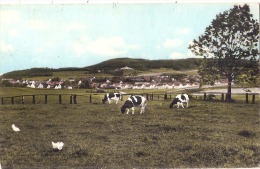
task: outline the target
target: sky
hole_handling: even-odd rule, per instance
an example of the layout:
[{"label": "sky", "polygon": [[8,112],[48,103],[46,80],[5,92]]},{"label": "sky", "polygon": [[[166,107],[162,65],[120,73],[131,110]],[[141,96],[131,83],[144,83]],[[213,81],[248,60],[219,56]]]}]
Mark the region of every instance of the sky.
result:
[{"label": "sky", "polygon": [[[60,3],[54,0],[47,3],[23,3],[10,0],[6,3],[0,0],[0,74],[16,70],[20,70],[38,67],[58,68],[67,67],[84,67],[96,64],[109,59],[127,57],[132,58],[155,59],[182,59],[195,57],[188,48],[189,43],[204,33],[205,29],[218,14],[230,9],[234,7],[235,3],[230,2],[226,3],[214,2],[209,3],[197,2],[187,2],[175,1],[160,3],[139,3],[105,2],[89,0],[79,3],[73,3],[67,0],[68,3]],[[259,3],[248,3],[254,18],[259,21]],[[240,2],[241,5],[245,4]]]}]

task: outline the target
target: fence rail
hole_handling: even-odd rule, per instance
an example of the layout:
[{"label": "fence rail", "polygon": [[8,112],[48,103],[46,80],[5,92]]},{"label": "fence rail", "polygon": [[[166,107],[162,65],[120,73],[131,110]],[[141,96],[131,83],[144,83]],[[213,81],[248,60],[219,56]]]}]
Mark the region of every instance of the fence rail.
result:
[{"label": "fence rail", "polygon": [[[61,104],[71,104],[92,103],[101,103],[101,99],[103,98],[104,94],[98,93],[95,93],[91,94],[86,94],[82,95],[76,94],[41,94],[23,95],[7,97],[1,97],[0,105],[9,104],[48,104],[52,103]],[[212,101],[216,100],[223,101],[227,101],[227,93],[192,93],[194,94],[189,95],[195,99],[198,99],[206,101]],[[171,100],[177,94],[171,93],[173,94],[164,93],[166,94],[143,93],[145,94],[138,94],[143,96],[148,100]],[[256,95],[259,95],[259,93],[243,93],[239,94],[231,94],[234,95],[244,95],[245,97],[245,103],[249,103],[250,102],[250,98],[251,96],[252,103],[255,104],[256,100]],[[123,94],[121,100],[123,101],[126,96],[137,95],[135,94]],[[221,97],[218,100],[217,97]]]},{"label": "fence rail", "polygon": [[[208,92],[210,93],[203,92],[205,93],[195,93],[192,95],[196,98],[200,97],[198,98],[202,99],[201,98],[205,101],[213,101],[217,99],[217,95],[218,96],[220,97],[220,101],[227,101],[228,95],[227,93],[213,92]],[[250,97],[250,95],[252,99],[252,103],[255,104],[256,100],[256,97],[254,96],[258,95],[259,96],[260,94],[258,93],[236,93],[231,95],[240,96],[245,96],[245,102],[248,103],[249,103]]]},{"label": "fence rail", "polygon": [[[40,94],[24,95],[5,97],[1,97],[0,105],[9,104],[43,104],[56,103],[61,104],[66,103],[70,104],[85,103],[95,103],[100,102],[101,104],[101,100],[104,96],[104,94],[103,94],[97,93],[99,94],[87,94],[83,95],[75,94]],[[167,94],[150,94],[146,93],[148,94],[138,94],[144,96],[148,100],[164,100],[171,99],[173,95]],[[121,101],[122,99],[128,96],[135,95],[137,94],[123,94]]]}]

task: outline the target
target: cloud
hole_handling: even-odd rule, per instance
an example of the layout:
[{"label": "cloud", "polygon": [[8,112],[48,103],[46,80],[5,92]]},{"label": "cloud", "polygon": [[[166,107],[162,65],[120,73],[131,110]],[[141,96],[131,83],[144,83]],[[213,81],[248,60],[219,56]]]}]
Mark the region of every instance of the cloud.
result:
[{"label": "cloud", "polygon": [[12,45],[5,42],[1,40],[0,43],[0,51],[3,52],[11,52],[13,50],[13,46]]},{"label": "cloud", "polygon": [[187,52],[174,52],[170,53],[169,58],[170,59],[179,59],[194,58],[202,58],[202,57],[194,55],[189,49]]},{"label": "cloud", "polygon": [[183,45],[183,41],[180,39],[168,39],[163,43],[163,47],[166,48],[175,48],[179,47]]},{"label": "cloud", "polygon": [[9,25],[10,24],[14,24],[21,21],[21,16],[19,12],[14,10],[0,10],[0,16],[1,24]]},{"label": "cloud", "polygon": [[127,44],[122,37],[102,37],[92,40],[91,40],[87,38],[82,38],[78,41],[71,44],[72,49],[75,53],[75,54],[79,56],[84,54],[86,53],[90,53],[101,56],[113,56],[126,55],[129,51],[130,50],[136,50],[140,48],[138,45],[134,44]]},{"label": "cloud", "polygon": [[9,36],[14,38],[18,36],[19,34],[19,30],[17,29],[10,29],[8,32],[8,34]]},{"label": "cloud", "polygon": [[172,52],[169,56],[170,59],[183,59],[187,57],[188,56],[180,52]]},{"label": "cloud", "polygon": [[40,53],[44,52],[44,48],[40,47],[38,47],[34,49],[34,52],[39,53]]},{"label": "cloud", "polygon": [[73,44],[72,42],[72,49],[76,54],[76,56],[79,56],[86,53],[86,46],[82,43],[78,42],[74,42]]},{"label": "cloud", "polygon": [[69,31],[73,31],[82,30],[86,28],[86,25],[83,24],[78,22],[74,22],[67,24],[65,27],[65,29]]},{"label": "cloud", "polygon": [[46,21],[42,20],[33,20],[29,21],[27,26],[33,28],[33,29],[42,31],[50,28],[50,24]]},{"label": "cloud", "polygon": [[119,37],[113,37],[111,38],[99,38],[93,41],[88,44],[88,51],[94,54],[108,56],[115,56],[122,55],[127,53],[127,50],[123,39]]},{"label": "cloud", "polygon": [[176,34],[187,35],[191,33],[191,30],[188,28],[177,28],[176,33]]}]

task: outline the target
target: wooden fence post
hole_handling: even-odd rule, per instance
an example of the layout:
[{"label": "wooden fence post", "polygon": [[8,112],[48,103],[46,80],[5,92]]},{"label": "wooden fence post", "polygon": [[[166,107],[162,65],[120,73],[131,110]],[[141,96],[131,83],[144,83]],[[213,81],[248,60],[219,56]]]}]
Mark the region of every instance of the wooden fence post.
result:
[{"label": "wooden fence post", "polygon": [[11,97],[11,103],[14,104],[14,97]]},{"label": "wooden fence post", "polygon": [[225,101],[228,101],[228,94],[226,93],[225,97]]},{"label": "wooden fence post", "polygon": [[24,96],[21,96],[21,103],[24,104]]},{"label": "wooden fence post", "polygon": [[146,99],[149,100],[149,94],[147,92],[146,96]]},{"label": "wooden fence post", "polygon": [[72,104],[72,95],[70,95],[70,104]]},{"label": "wooden fence post", "polygon": [[253,94],[252,97],[252,104],[255,104],[255,94]]},{"label": "wooden fence post", "polygon": [[222,93],[221,96],[221,101],[224,101],[224,93]]},{"label": "wooden fence post", "polygon": [[248,93],[246,93],[246,103],[250,103],[248,101]]},{"label": "wooden fence post", "polygon": [[34,105],[35,103],[35,95],[33,95],[32,102]]},{"label": "wooden fence post", "polygon": [[63,96],[59,95],[59,104],[62,104],[62,97]]},{"label": "wooden fence post", "polygon": [[77,104],[76,97],[78,96],[74,95],[74,104]]},{"label": "wooden fence post", "polygon": [[2,97],[1,100],[2,106],[4,103],[4,99]]},{"label": "wooden fence post", "polygon": [[92,103],[92,95],[90,95],[89,98],[89,102]]},{"label": "wooden fence post", "polygon": [[159,101],[159,96],[160,96],[158,93],[158,99]]},{"label": "wooden fence post", "polygon": [[45,104],[47,104],[47,97],[49,96],[45,95]]},{"label": "wooden fence post", "polygon": [[206,101],[206,92],[204,92],[204,101]]},{"label": "wooden fence post", "polygon": [[165,92],[164,96],[164,100],[167,100],[167,94]]}]

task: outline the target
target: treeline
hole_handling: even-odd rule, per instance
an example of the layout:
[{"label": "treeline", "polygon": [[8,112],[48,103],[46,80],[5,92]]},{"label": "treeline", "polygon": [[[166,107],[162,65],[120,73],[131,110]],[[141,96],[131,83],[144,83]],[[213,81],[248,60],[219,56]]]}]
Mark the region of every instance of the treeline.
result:
[{"label": "treeline", "polygon": [[9,72],[2,75],[3,78],[10,78],[19,79],[24,77],[28,77],[45,76],[52,76],[53,74],[53,69],[47,68],[33,68],[29,69],[21,70]]},{"label": "treeline", "polygon": [[110,72],[114,71],[116,69],[127,66],[132,68],[136,70],[145,71],[150,69],[169,68],[175,70],[197,69],[198,65],[198,63],[203,59],[192,58],[188,59],[170,60],[151,60],[141,59],[121,58],[116,58],[118,59],[113,59],[106,61],[102,62],[98,64],[87,67],[86,68],[91,72],[99,71]]}]

